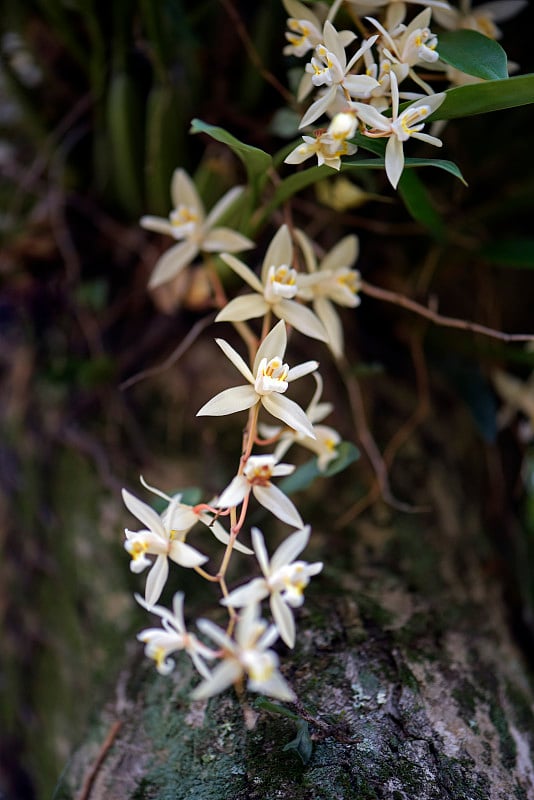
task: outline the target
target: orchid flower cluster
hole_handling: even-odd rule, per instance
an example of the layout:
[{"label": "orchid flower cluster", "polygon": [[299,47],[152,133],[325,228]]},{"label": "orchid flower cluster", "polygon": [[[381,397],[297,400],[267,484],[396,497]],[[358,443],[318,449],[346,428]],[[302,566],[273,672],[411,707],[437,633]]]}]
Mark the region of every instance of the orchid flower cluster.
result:
[{"label": "orchid flower cluster", "polygon": [[[281,224],[267,247],[258,271],[236,255],[256,246],[246,234],[220,224],[244,196],[245,187],[232,187],[207,214],[195,184],[183,168],[173,174],[171,186],[172,211],[167,219],[145,215],[140,222],[145,229],[170,236],[177,242],[158,259],[148,286],[152,289],[168,284],[199,256],[211,263],[215,254],[243,283],[245,292],[219,304],[215,323],[231,323],[248,351],[245,358],[227,339],[216,337],[217,345],[239,374],[234,385],[224,389],[203,404],[196,415],[222,417],[243,413],[247,418],[235,475],[215,496],[191,506],[179,494],[169,495],[140,480],[165,506],[162,514],[127,490],[123,490],[124,504],[141,525],[140,530],[126,530],[125,546],[133,573],[148,572],[143,596],[135,594],[140,606],[161,619],[161,626],[142,630],[138,637],[161,674],[169,674],[175,665],[172,655],[184,650],[202,679],[191,697],[204,700],[234,685],[239,693],[244,687],[284,701],[295,701],[295,693],[280,671],[278,655],[272,647],[279,638],[289,649],[296,644],[295,611],[303,604],[305,587],[323,570],[323,563],[301,560],[312,533],[292,499],[276,484],[277,479],[294,473],[296,465],[281,461],[295,444],[313,452],[319,472],[326,472],[339,453],[341,435],[323,422],[333,407],[322,399],[323,383],[316,358],[292,365],[286,354],[292,333],[308,338],[338,361],[344,357],[344,339],[339,307],[356,308],[360,302],[361,276],[355,267],[359,254],[359,240],[353,233],[342,238],[328,253],[293,224]],[[337,0],[327,9],[320,3],[305,5],[298,0],[281,0],[288,14],[285,55],[307,59],[298,91],[298,102],[313,98],[299,123],[304,129],[326,116],[329,126],[303,138],[284,161],[296,165],[315,154],[319,164],[339,170],[344,156],[353,156],[360,141],[386,138],[384,165],[389,182],[396,188],[405,166],[404,145],[411,137],[439,147],[442,141],[422,131],[426,119],[444,102],[445,93],[432,90],[425,72],[445,77],[446,66],[439,61],[439,38],[430,28],[433,13],[443,28],[474,27],[499,35],[495,22],[508,16],[503,3],[488,3],[486,18],[482,6],[472,12],[466,1],[456,10],[441,0],[402,2],[382,0],[345,0],[344,9],[364,38],[355,49],[356,32],[336,29],[334,21],[343,4]],[[198,619],[194,631],[185,624],[183,591],[175,592],[171,611],[158,604],[169,578],[170,562],[219,587],[221,604],[229,618],[224,629],[208,619]],[[248,529],[249,510],[258,504],[292,532],[272,553],[259,527]],[[227,585],[229,564],[236,550],[249,560],[249,574],[259,569],[260,575],[233,589]],[[209,570],[201,538],[215,537],[221,548],[219,564]],[[290,397],[293,382],[305,378],[310,390],[305,408]],[[412,5],[425,7],[407,22]],[[262,616],[268,603],[271,622]],[[400,109],[400,101],[411,100],[407,108]],[[506,3],[518,11],[521,3]]]},{"label": "orchid flower cluster", "polygon": [[[494,22],[514,16],[525,4],[523,0],[488,3],[471,10],[468,0],[464,0],[458,9],[441,0],[411,0],[412,4],[425,6],[410,22],[406,23],[408,4],[397,0],[346,0],[360,30],[367,32],[363,42],[352,56],[347,56],[347,49],[358,38],[353,31],[337,30],[333,21],[341,5],[340,0],[333,3],[325,20],[298,0],[282,0],[289,15],[286,54],[308,58],[298,89],[298,99],[303,102],[313,93],[315,98],[302,117],[299,128],[306,128],[326,116],[329,120],[328,127],[315,130],[314,136],[303,134],[303,141],[285,158],[287,164],[298,164],[315,155],[319,164],[340,170],[342,156],[356,154],[358,147],[351,141],[357,131],[369,139],[386,138],[385,172],[393,188],[397,187],[405,165],[404,145],[411,137],[440,148],[443,144],[439,138],[423,131],[425,121],[445,100],[445,92],[435,92],[420,70],[455,84],[475,79],[439,61],[439,37],[430,29],[432,15],[444,29],[472,28],[494,39],[501,34]],[[401,111],[400,102],[413,101]],[[378,13],[379,19],[367,14]],[[400,87],[411,83],[407,90]]]}]

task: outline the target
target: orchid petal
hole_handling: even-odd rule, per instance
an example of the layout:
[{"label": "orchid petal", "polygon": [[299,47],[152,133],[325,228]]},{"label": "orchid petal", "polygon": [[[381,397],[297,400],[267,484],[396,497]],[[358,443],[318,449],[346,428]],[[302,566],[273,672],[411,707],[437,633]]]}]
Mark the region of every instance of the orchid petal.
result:
[{"label": "orchid petal", "polygon": [[209,401],[197,412],[197,416],[222,416],[227,415],[250,408],[260,399],[252,386],[239,386],[226,389],[218,394]]},{"label": "orchid petal", "polygon": [[271,308],[276,316],[284,320],[301,333],[309,337],[325,342],[327,341],[327,336],[322,324],[316,316],[310,309],[295,301],[283,298]]},{"label": "orchid petal", "polygon": [[262,396],[262,403],[265,409],[273,416],[285,422],[288,426],[301,433],[314,439],[315,437],[311,423],[305,413],[298,404],[281,394],[275,393]]},{"label": "orchid petal", "polygon": [[269,559],[265,544],[264,538],[262,533],[259,529],[254,527],[251,532],[252,542],[255,554],[263,574],[267,577],[270,573]]},{"label": "orchid petal", "polygon": [[146,602],[150,605],[155,604],[159,598],[167,580],[169,570],[167,557],[164,555],[159,555],[155,561],[147,577],[145,592],[145,596]]},{"label": "orchid petal", "polygon": [[253,486],[252,491],[258,502],[270,511],[279,519],[286,523],[295,527],[303,527],[304,524],[300,515],[293,503],[279,488],[271,484],[268,486]]},{"label": "orchid petal", "polygon": [[288,647],[293,648],[295,644],[295,624],[292,612],[284,602],[279,593],[276,592],[271,595],[270,606],[274,621],[282,639]]},{"label": "orchid petal", "polygon": [[241,261],[233,256],[222,252],[221,256],[222,260],[242,278],[252,289],[261,294],[263,294],[264,289],[262,283],[255,273],[245,264]]},{"label": "orchid petal", "polygon": [[185,170],[179,168],[174,171],[171,182],[171,198],[174,208],[183,205],[194,209],[201,222],[204,218],[204,207],[194,183]]},{"label": "orchid petal", "polygon": [[175,277],[188,265],[192,262],[199,252],[198,244],[192,240],[186,240],[172,247],[161,256],[156,263],[148,284],[149,289],[153,289],[165,283]]},{"label": "orchid petal", "polygon": [[174,227],[167,218],[162,218],[145,214],[140,220],[140,225],[147,230],[172,236],[174,235]]},{"label": "orchid petal", "polygon": [[176,540],[175,541],[171,541],[169,551],[169,558],[176,563],[184,567],[193,568],[202,564],[208,560],[208,557],[201,554],[198,550],[183,542]]},{"label": "orchid petal", "polygon": [[308,543],[311,529],[308,524],[301,530],[297,531],[284,540],[272,556],[270,568],[272,574],[281,567],[289,564],[294,561],[299,554],[304,550]]},{"label": "orchid petal", "polygon": [[202,240],[201,249],[206,252],[215,252],[219,253],[224,251],[235,252],[252,248],[256,245],[251,240],[239,233],[229,228],[219,227],[210,231]]},{"label": "orchid petal", "polygon": [[279,229],[271,241],[265,255],[262,266],[261,278],[264,285],[267,280],[269,270],[271,266],[291,265],[293,252],[293,247],[288,227],[284,224]]},{"label": "orchid petal", "polygon": [[207,699],[221,692],[237,681],[243,673],[243,669],[237,661],[233,660],[225,660],[218,664],[213,671],[208,679],[204,681],[193,691],[191,696],[193,700]]},{"label": "orchid petal", "polygon": [[204,225],[206,229],[212,228],[223,215],[242,194],[245,187],[241,186],[235,186],[228,191],[215,203],[205,220]]},{"label": "orchid petal", "polygon": [[126,489],[122,489],[122,497],[124,502],[129,511],[151,531],[160,537],[166,539],[167,535],[163,524],[161,518],[154,509],[136,497]]},{"label": "orchid petal", "polygon": [[269,589],[266,580],[262,578],[256,578],[247,584],[232,591],[228,596],[221,600],[221,604],[227,607],[230,606],[237,608],[248,606],[253,603],[257,603],[266,598],[269,594]]},{"label": "orchid petal", "polygon": [[249,294],[236,297],[232,300],[220,311],[215,319],[216,322],[227,321],[242,321],[257,318],[266,314],[269,310],[270,306],[261,294]]},{"label": "orchid petal", "polygon": [[245,379],[251,383],[254,383],[255,377],[244,360],[234,348],[229,343],[222,339],[217,338],[216,342],[223,351],[226,356],[241,373]]},{"label": "orchid petal", "polygon": [[337,90],[337,86],[332,86],[326,93],[312,104],[304,115],[299,125],[299,129],[311,124],[324,114],[334,101],[336,96]]},{"label": "orchid petal", "polygon": [[273,358],[278,356],[282,358],[285,352],[287,344],[287,335],[285,323],[281,320],[275,325],[259,346],[254,362],[253,371],[255,375],[263,358],[266,358],[268,362]]}]

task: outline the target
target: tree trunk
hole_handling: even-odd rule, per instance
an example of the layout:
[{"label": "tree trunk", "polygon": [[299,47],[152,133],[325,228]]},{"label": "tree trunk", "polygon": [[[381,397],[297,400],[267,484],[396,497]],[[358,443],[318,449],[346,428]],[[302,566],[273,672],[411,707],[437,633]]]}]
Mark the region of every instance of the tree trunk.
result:
[{"label": "tree trunk", "polygon": [[[252,800],[342,798],[402,800],[527,800],[534,797],[534,731],[533,692],[520,649],[511,636],[494,553],[484,533],[482,513],[488,488],[482,474],[483,450],[467,432],[470,424],[460,412],[443,427],[436,419],[402,451],[394,477],[396,491],[410,492],[410,500],[431,510],[404,515],[379,505],[340,531],[316,534],[315,545],[324,549],[325,573],[317,579],[298,618],[299,632],[295,653],[281,653],[284,674],[298,693],[299,703],[290,707],[296,718],[287,717],[247,695],[251,706],[244,709],[232,691],[205,702],[191,702],[188,695],[196,681],[185,658],[171,677],[160,677],[146,660],[125,670],[119,681],[116,700],[106,709],[90,741],[73,757],[55,800],[156,800]],[[329,483],[329,497],[337,489]]]}]

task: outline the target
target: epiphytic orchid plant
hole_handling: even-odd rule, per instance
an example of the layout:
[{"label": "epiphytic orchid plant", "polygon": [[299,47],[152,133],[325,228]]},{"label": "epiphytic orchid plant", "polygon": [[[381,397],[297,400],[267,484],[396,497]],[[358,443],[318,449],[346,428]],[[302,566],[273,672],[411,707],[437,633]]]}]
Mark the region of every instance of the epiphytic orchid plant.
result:
[{"label": "epiphytic orchid plant", "polygon": [[[321,397],[324,385],[318,362],[332,360],[340,368],[346,361],[341,308],[356,310],[364,293],[392,300],[364,281],[354,266],[361,250],[357,235],[351,230],[329,249],[294,224],[291,204],[294,194],[337,173],[380,168],[393,188],[399,187],[410,211],[419,222],[427,219],[415,196],[421,186],[415,169],[424,165],[447,171],[453,179],[463,179],[457,166],[448,161],[414,157],[418,143],[442,146],[431,123],[467,114],[523,104],[525,85],[508,78],[506,58],[495,39],[499,32],[494,23],[520,11],[524,2],[490,3],[473,9],[463,0],[456,6],[444,1],[336,0],[327,10],[322,3],[281,0],[288,16],[286,32],[280,30],[280,46],[287,57],[300,64],[301,79],[292,108],[295,142],[274,156],[242,142],[222,129],[194,120],[192,132],[204,132],[230,147],[246,166],[249,186],[230,189],[207,214],[195,183],[181,166],[175,171],[171,187],[172,209],[167,219],[146,215],[140,222],[145,228],[178,240],[156,263],[148,287],[163,287],[198,258],[209,259],[211,276],[214,254],[242,280],[244,291],[227,300],[219,282],[213,293],[217,324],[232,325],[244,344],[238,350],[223,337],[215,342],[242,377],[203,403],[197,415],[223,417],[239,414],[245,423],[242,441],[236,443],[236,468],[215,496],[193,506],[142,483],[166,504],[162,514],[124,489],[124,503],[143,528],[126,532],[125,546],[136,574],[149,568],[143,597],[136,595],[141,606],[161,619],[161,627],[144,629],[138,637],[163,675],[176,666],[170,655],[185,651],[202,679],[192,698],[205,699],[234,686],[290,702],[296,699],[273,648],[278,640],[291,649],[298,643],[297,622],[306,586],[324,569],[321,562],[309,563],[299,557],[313,539],[313,527],[277,479],[300,474],[295,464],[280,461],[300,446],[313,454],[312,475],[332,475],[355,460],[359,452],[332,427],[321,424],[333,406]],[[220,603],[229,615],[224,628],[205,618],[197,622],[194,633],[187,625],[179,574],[172,612],[157,604],[173,570],[191,570],[220,589]],[[373,467],[384,500],[392,500],[383,461],[358,406],[355,416],[355,438]],[[250,530],[250,513],[260,506],[289,532],[278,547],[255,526]],[[235,550],[249,558],[245,579],[228,587],[228,569]],[[221,548],[219,561],[210,567],[200,536],[215,537]],[[293,333],[308,344],[311,357],[298,364],[290,353]],[[266,228],[272,238],[263,255],[253,250],[255,237]],[[445,325],[447,320],[410,300],[411,309]],[[300,378],[308,400],[301,404],[293,397],[293,382]],[[286,224],[275,226],[279,208],[284,208]],[[305,170],[299,165],[313,156],[319,163]],[[236,254],[247,250],[246,263]],[[224,224],[229,214],[236,227]],[[455,35],[467,28],[468,38]],[[402,182],[408,169],[412,180]]]}]

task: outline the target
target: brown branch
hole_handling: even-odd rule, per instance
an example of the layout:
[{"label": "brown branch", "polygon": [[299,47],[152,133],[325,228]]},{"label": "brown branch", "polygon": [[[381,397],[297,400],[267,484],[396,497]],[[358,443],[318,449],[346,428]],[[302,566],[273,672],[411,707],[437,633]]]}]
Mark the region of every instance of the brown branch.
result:
[{"label": "brown branch", "polygon": [[120,389],[123,390],[128,388],[144,379],[151,377],[167,370],[179,360],[198,337],[202,331],[212,323],[214,319],[215,314],[209,314],[196,323],[174,351],[160,364],[141,371],[132,376],[120,384]]},{"label": "brown branch", "polygon": [[123,723],[117,719],[112,725],[102,745],[95,761],[85,779],[80,793],[77,800],[89,800],[93,785],[99,771],[108,753],[112,746]]},{"label": "brown branch", "polygon": [[414,301],[404,295],[371,285],[365,281],[361,281],[361,292],[377,299],[403,307],[441,326],[470,331],[506,342],[521,342],[534,341],[534,334],[512,334],[501,332],[474,322],[442,315],[433,310]]}]

